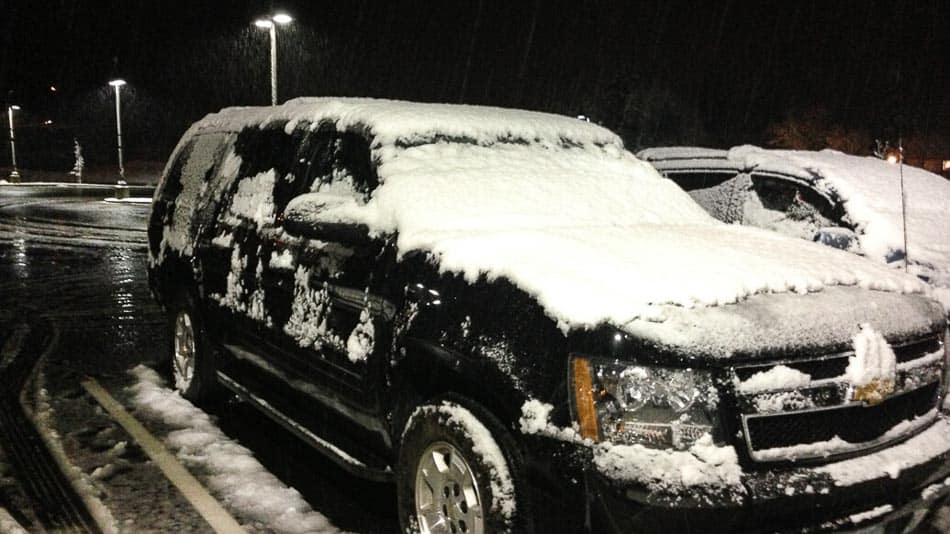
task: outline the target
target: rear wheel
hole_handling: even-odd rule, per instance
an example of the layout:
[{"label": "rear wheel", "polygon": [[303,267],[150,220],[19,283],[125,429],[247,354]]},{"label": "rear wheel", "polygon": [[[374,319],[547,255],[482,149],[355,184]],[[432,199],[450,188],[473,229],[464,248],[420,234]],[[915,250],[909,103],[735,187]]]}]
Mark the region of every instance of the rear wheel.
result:
[{"label": "rear wheel", "polygon": [[170,351],[170,369],[174,388],[184,397],[193,402],[200,402],[209,398],[213,391],[215,383],[215,372],[212,352],[207,341],[203,323],[190,295],[185,294],[178,297],[169,308],[169,317],[172,335]]},{"label": "rear wheel", "polygon": [[520,493],[523,489],[520,456],[511,437],[491,414],[474,404],[453,399],[424,405],[417,408],[408,421],[400,448],[397,475],[397,489],[401,524],[405,531],[427,534],[480,534],[504,532],[528,532],[527,510],[521,505],[527,501]]}]

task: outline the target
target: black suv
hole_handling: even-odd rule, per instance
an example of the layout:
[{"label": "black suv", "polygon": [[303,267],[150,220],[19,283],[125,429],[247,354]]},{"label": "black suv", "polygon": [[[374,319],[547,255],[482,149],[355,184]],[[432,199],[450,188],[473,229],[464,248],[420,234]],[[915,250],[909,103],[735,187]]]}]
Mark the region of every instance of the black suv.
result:
[{"label": "black suv", "polygon": [[814,530],[887,525],[896,531],[912,528],[946,495],[950,478],[950,424],[945,415],[946,326],[941,310],[918,281],[841,251],[714,221],[684,193],[624,150],[619,138],[598,126],[568,118],[516,110],[355,99],[298,99],[278,107],[225,109],[191,126],[170,158],[155,196],[149,231],[151,289],[167,312],[174,335],[168,350],[176,389],[198,402],[219,386],[230,390],[356,475],[396,482],[402,527],[420,532],[739,531]]}]

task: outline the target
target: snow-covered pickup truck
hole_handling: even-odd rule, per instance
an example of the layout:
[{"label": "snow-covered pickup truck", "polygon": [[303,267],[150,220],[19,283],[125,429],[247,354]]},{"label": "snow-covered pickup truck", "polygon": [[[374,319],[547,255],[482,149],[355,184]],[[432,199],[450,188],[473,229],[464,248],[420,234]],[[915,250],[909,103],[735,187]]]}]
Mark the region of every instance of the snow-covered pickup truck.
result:
[{"label": "snow-covered pickup truck", "polygon": [[357,99],[303,98],[276,107],[224,109],[192,125],[173,152],[155,196],[149,231],[151,288],[167,311],[174,335],[168,350],[175,387],[196,401],[218,386],[228,388],[353,473],[396,483],[400,519],[405,529],[422,532],[767,531],[913,524],[950,489],[950,425],[945,412],[946,324],[926,285],[910,275],[822,245],[716,221],[674,184],[624,150],[619,137],[601,127],[566,117],[517,110]]},{"label": "snow-covered pickup truck", "polygon": [[747,145],[724,150],[689,147],[649,148],[638,153],[638,158],[651,162],[659,171],[682,187],[713,216],[726,222],[737,222],[819,242],[863,255],[874,261],[902,267],[906,261],[908,270],[934,285],[934,295],[950,311],[950,180],[916,167],[899,165],[877,158],[848,155],[833,150],[811,151],[771,150]]}]

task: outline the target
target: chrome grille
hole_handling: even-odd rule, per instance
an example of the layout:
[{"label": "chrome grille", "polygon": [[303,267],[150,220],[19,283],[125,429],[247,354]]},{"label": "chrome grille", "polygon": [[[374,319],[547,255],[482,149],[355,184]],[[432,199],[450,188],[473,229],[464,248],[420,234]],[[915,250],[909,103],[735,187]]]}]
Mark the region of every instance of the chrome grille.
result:
[{"label": "chrome grille", "polygon": [[783,365],[812,376],[809,385],[795,389],[781,389],[741,393],[737,386],[736,399],[744,441],[751,459],[758,462],[829,460],[856,453],[902,439],[929,425],[936,416],[935,409],[939,397],[944,358],[944,347],[939,337],[929,337],[893,345],[898,364],[894,390],[881,403],[872,405],[854,399],[854,387],[845,380],[844,374],[852,353],[848,352],[807,359],[743,366],[734,368],[736,383]]}]

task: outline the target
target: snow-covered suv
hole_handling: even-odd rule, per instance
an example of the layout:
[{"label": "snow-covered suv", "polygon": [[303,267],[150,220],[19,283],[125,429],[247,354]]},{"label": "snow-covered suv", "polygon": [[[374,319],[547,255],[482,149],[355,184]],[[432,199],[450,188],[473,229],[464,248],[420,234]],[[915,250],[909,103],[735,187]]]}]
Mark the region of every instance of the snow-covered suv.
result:
[{"label": "snow-covered suv", "polygon": [[357,475],[395,481],[403,528],[424,532],[737,531],[915,524],[929,507],[946,499],[950,473],[950,423],[944,414],[945,330],[943,315],[919,280],[839,250],[714,220],[674,184],[624,150],[619,137],[595,125],[563,117],[517,110],[357,99],[296,99],[278,107],[225,109],[191,126],[170,158],[156,195],[149,230],[151,287],[167,311],[175,336],[168,348],[176,388],[196,401],[221,384]]}]

